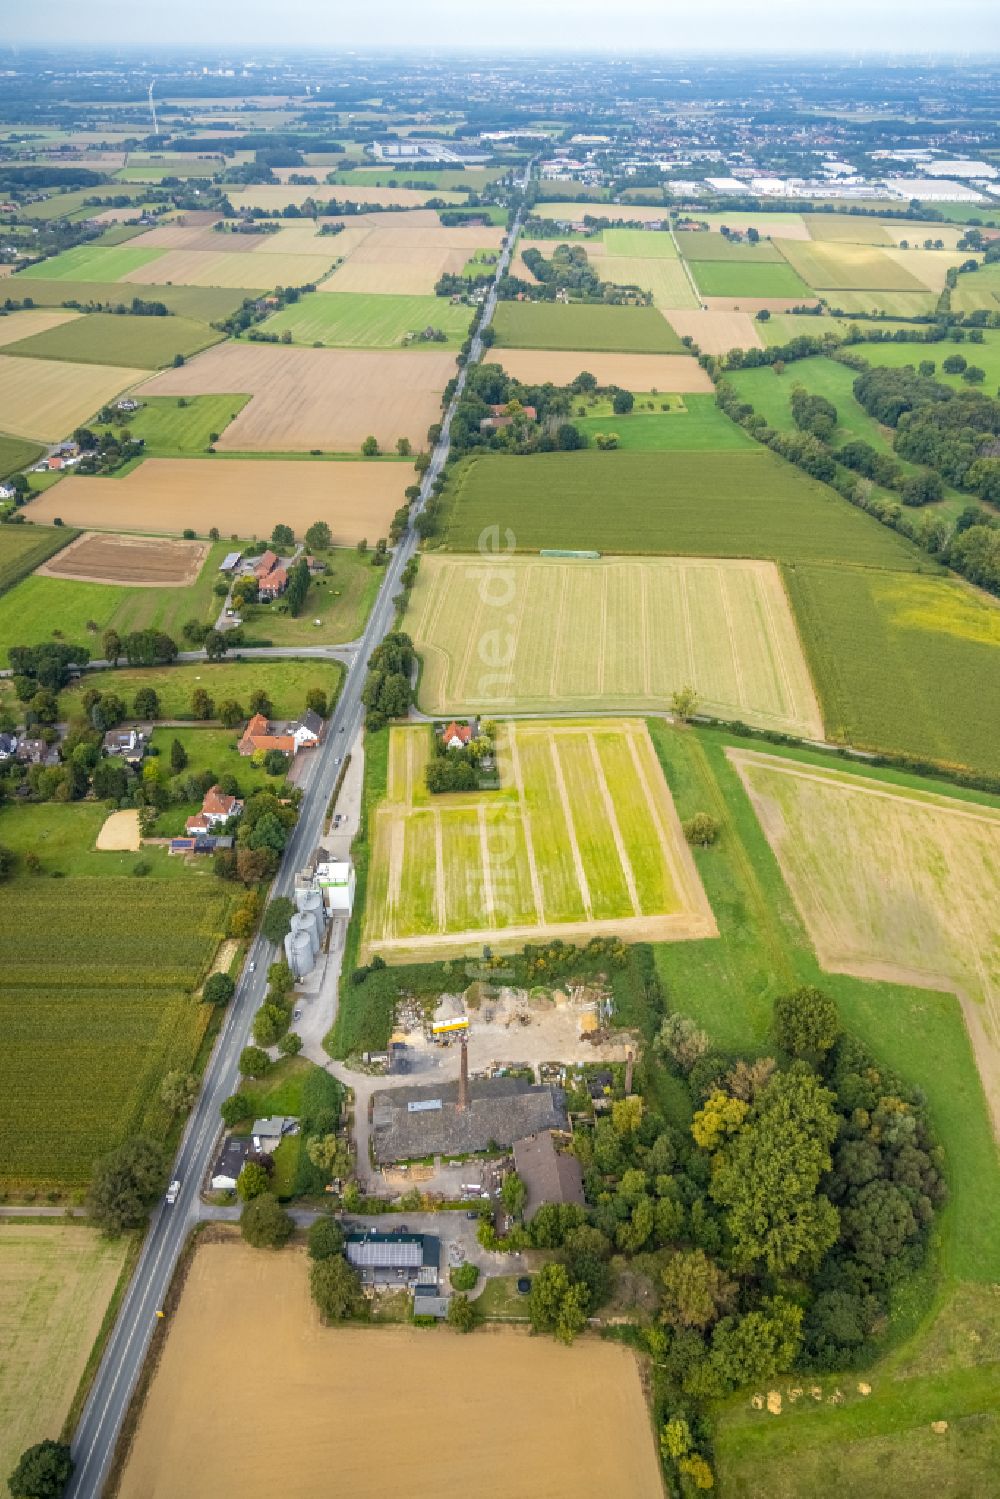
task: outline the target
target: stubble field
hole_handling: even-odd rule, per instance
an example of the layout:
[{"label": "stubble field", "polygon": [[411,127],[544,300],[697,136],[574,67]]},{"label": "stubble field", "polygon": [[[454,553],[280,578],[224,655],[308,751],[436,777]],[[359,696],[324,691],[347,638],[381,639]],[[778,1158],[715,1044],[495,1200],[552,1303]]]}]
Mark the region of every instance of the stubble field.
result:
[{"label": "stubble field", "polygon": [[202,534],[215,525],[223,535],[266,536],[280,520],[300,535],[318,518],[329,522],[336,545],[352,545],[364,538],[372,542],[386,533],[390,519],[403,500],[403,490],[413,473],[406,463],[308,461],[191,459],[148,459],[123,478],[69,477],[30,503],[32,518],[42,521],[60,517],[68,524],[100,530],[122,530],[130,526],[145,532],[179,533],[188,528]]},{"label": "stubble field", "polygon": [[389,961],[427,960],[479,951],[484,943],[514,947],[549,936],[573,940],[606,933],[636,940],[681,940],[715,935],[715,923],[642,720],[506,722],[499,727],[497,749],[500,790],[431,796],[424,785],[424,768],[431,750],[430,727],[392,728],[387,798],[375,811],[362,947],[366,956],[377,951]]},{"label": "stubble field", "polygon": [[701,310],[688,311],[671,309],[665,315],[679,337],[691,337],[702,353],[722,355],[734,348],[744,349],[761,347],[759,329],[765,326],[757,324],[750,314],[743,312],[725,312]]},{"label": "stubble field", "polygon": [[812,242],[782,241],[781,249],[786,260],[809,286],[819,290],[859,290],[922,291],[923,284],[887,252],[874,246],[853,244],[843,241]]},{"label": "stubble field", "polygon": [[142,369],[19,358],[0,353],[0,420],[4,430],[13,435],[52,443],[68,437],[75,427],[88,420],[102,405],[145,376]]},{"label": "stubble field", "polygon": [[[587,1338],[571,1349],[507,1328],[470,1337],[403,1327],[321,1327],[308,1293],[308,1259],[298,1249],[270,1255],[227,1242],[202,1245],[197,1251],[140,1419],[119,1492],[122,1499],[214,1499],[229,1488],[234,1468],[239,1467],[242,1499],[315,1499],[319,1474],[336,1472],[336,1488],[354,1499],[379,1499],[402,1484],[407,1499],[437,1499],[466,1490],[472,1473],[487,1472],[494,1499],[579,1499],[584,1493],[627,1493],[631,1499],[661,1499],[662,1483],[637,1363],[626,1347]],[[246,1389],[268,1388],[268,1418],[254,1430],[254,1462],[246,1465]],[[230,1378],[234,1357],[241,1362],[241,1379]],[[514,1432],[518,1457],[510,1457]]]},{"label": "stubble field", "polygon": [[142,395],[195,395],[242,391],[254,397],[223,433],[217,446],[221,452],[295,452],[300,451],[357,452],[370,433],[389,451],[400,436],[407,436],[416,451],[424,445],[428,426],[440,417],[440,395],[455,369],[453,354],[418,351],[320,350],[228,343],[215,347],[183,367],[164,371],[143,387]]},{"label": "stubble field", "polygon": [[5,1223],[0,1238],[0,1341],[5,1353],[0,1365],[0,1472],[10,1473],[25,1447],[59,1435],[124,1262],[127,1240],[105,1240],[96,1230],[78,1223]]},{"label": "stubble field", "polygon": [[249,255],[224,249],[212,252],[204,251],[172,250],[158,252],[155,261],[143,264],[120,278],[123,289],[131,282],[229,288],[246,290],[271,289],[277,286],[300,286],[320,280],[329,270],[337,253],[332,247],[327,254],[293,254]]},{"label": "stubble field", "polygon": [[[432,714],[666,708],[672,691],[691,684],[698,692],[703,712],[805,737],[821,737],[823,724],[780,576],[774,563],[726,560],[606,558],[599,561],[514,558],[491,560],[430,554],[423,556],[405,624],[423,661],[419,692],[421,708]],[[494,666],[499,639],[509,643],[509,664],[499,672]]]},{"label": "stubble field", "polygon": [[509,375],[527,384],[551,382],[558,385],[570,384],[584,369],[592,373],[600,385],[618,385],[631,391],[653,391],[688,393],[712,393],[714,389],[706,373],[694,358],[686,354],[657,354],[600,352],[589,349],[583,352],[505,348],[490,350],[486,362],[501,364]]},{"label": "stubble field", "polygon": [[50,310],[32,309],[10,312],[0,318],[0,347],[4,347],[78,319],[82,315],[69,309],[54,309]]}]

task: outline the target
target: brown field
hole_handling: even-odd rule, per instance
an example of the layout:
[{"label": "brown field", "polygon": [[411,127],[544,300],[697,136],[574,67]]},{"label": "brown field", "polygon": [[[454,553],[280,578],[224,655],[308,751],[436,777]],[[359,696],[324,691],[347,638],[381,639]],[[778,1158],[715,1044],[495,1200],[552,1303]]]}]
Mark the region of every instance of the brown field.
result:
[{"label": "brown field", "polygon": [[797,298],[765,297],[702,297],[703,306],[708,310],[714,312],[741,312],[752,314],[764,309],[773,312],[787,312],[798,306],[814,306],[818,304],[818,299],[815,295]]},{"label": "brown field", "polygon": [[209,551],[207,542],[165,540],[157,538],[89,533],[82,535],[36,570],[36,575],[126,586],[163,587],[191,586],[196,582]]},{"label": "brown field", "polygon": [[380,220],[374,224],[366,249],[371,246],[381,249],[392,248],[408,252],[413,249],[440,249],[473,251],[480,248],[500,248],[505,232],[501,226],[469,227],[454,227],[414,225],[397,221],[389,225],[382,225]]},{"label": "brown field", "polygon": [[145,395],[187,395],[250,392],[253,398],[224,431],[217,446],[221,452],[294,452],[318,449],[328,452],[359,452],[366,435],[374,434],[383,448],[391,450],[400,436],[408,437],[416,450],[424,447],[428,426],[440,418],[440,394],[455,371],[453,353],[424,351],[319,350],[223,342],[178,369],[165,370],[142,388]]},{"label": "brown field", "polygon": [[136,810],[121,810],[110,814],[105,820],[98,833],[95,846],[98,850],[111,851],[138,851],[141,846],[139,815]]},{"label": "brown field", "polygon": [[299,206],[311,197],[323,203],[332,200],[405,208],[421,207],[431,196],[448,204],[463,204],[467,201],[463,194],[429,188],[423,191],[372,187],[334,186],[320,184],[316,186],[270,185],[266,184],[231,190],[228,195],[234,208],[256,207],[280,210],[290,203]]},{"label": "brown field", "polygon": [[13,311],[0,318],[0,347],[12,344],[20,340],[59,326],[81,315],[73,311],[61,309]]},{"label": "brown field", "polygon": [[278,519],[285,521],[300,535],[317,518],[328,521],[338,545],[352,545],[364,537],[373,542],[387,531],[390,519],[403,500],[402,490],[412,477],[410,465],[390,463],[175,459],[149,459],[122,479],[71,476],[31,501],[31,518],[40,522],[60,516],[66,524],[118,531],[131,525],[145,532],[178,533],[189,527],[203,534],[214,524],[223,535],[267,536]]},{"label": "brown field", "polygon": [[336,269],[317,289],[323,291],[377,294],[432,295],[437,281],[444,272],[461,272],[469,256],[467,252],[458,250],[419,248],[408,251],[392,248],[371,248],[366,244],[355,250],[343,265]]},{"label": "brown field", "polygon": [[721,355],[734,348],[756,348],[762,346],[755,324],[751,316],[744,312],[706,311],[702,310],[690,311],[669,309],[663,313],[680,338],[691,336],[702,353]]},{"label": "brown field", "polygon": [[218,232],[209,225],[167,224],[150,230],[130,243],[135,248],[150,248],[211,253],[291,254],[295,255],[342,256],[349,252],[348,247],[357,245],[370,231],[365,225],[346,229],[336,236],[322,236],[310,220],[283,226],[276,232],[254,234]]},{"label": "brown field", "polygon": [[616,384],[633,391],[652,391],[686,393],[712,393],[713,387],[706,373],[692,356],[508,349],[493,349],[487,355],[488,362],[500,363],[509,375],[527,383],[552,382],[559,385],[571,383],[582,370],[590,371],[601,385]]},{"label": "brown field", "polygon": [[[509,1328],[488,1329],[465,1338],[446,1330],[399,1326],[323,1328],[308,1295],[308,1261],[300,1249],[265,1254],[233,1242],[203,1244],[196,1253],[139,1421],[119,1491],[119,1499],[213,1499],[232,1492],[236,1472],[241,1499],[310,1499],[329,1490],[358,1499],[382,1499],[389,1493],[428,1499],[476,1491],[478,1473],[494,1499],[581,1499],[585,1494],[663,1499],[659,1464],[635,1356],[622,1346],[586,1339],[571,1348]],[[267,1390],[255,1418],[248,1404],[248,1393]],[[248,1419],[251,1424],[253,1461],[247,1461]]]},{"label": "brown field", "polygon": [[301,285],[318,280],[328,272],[337,253],[332,250],[324,254],[254,255],[223,247],[212,252],[193,250],[168,250],[159,258],[122,277],[119,285],[134,282],[145,285],[179,285],[223,287],[248,290],[273,288],[278,285]]},{"label": "brown field", "polygon": [[18,357],[0,354],[0,422],[5,433],[50,442],[60,441],[92,416],[103,404],[146,376],[148,372],[130,368]]}]

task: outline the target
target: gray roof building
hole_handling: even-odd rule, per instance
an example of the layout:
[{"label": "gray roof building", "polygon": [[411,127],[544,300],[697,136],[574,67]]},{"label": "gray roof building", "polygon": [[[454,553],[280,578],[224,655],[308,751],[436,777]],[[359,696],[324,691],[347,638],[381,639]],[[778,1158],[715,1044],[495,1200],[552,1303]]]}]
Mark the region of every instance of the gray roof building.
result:
[{"label": "gray roof building", "polygon": [[413,1310],[415,1315],[422,1316],[433,1316],[439,1319],[444,1319],[447,1315],[450,1304],[450,1296],[441,1295],[436,1287],[428,1285],[417,1285],[414,1290],[414,1301]]},{"label": "gray roof building", "polygon": [[525,1184],[527,1195],[524,1212],[524,1220],[529,1223],[539,1207],[546,1203],[585,1205],[581,1167],[576,1157],[568,1153],[557,1151],[551,1130],[514,1141],[513,1149],[515,1169]]},{"label": "gray roof building", "polygon": [[466,1107],[459,1107],[459,1084],[455,1082],[375,1091],[373,1096],[372,1135],[375,1158],[382,1163],[434,1155],[458,1155],[483,1151],[495,1146],[511,1146],[514,1141],[542,1130],[565,1128],[567,1124],[563,1090],[514,1078],[475,1079],[469,1083]]},{"label": "gray roof building", "polygon": [[372,1232],[349,1233],[345,1241],[345,1252],[348,1262],[358,1270],[364,1284],[417,1284],[437,1288],[440,1259],[440,1240],[432,1235]]}]

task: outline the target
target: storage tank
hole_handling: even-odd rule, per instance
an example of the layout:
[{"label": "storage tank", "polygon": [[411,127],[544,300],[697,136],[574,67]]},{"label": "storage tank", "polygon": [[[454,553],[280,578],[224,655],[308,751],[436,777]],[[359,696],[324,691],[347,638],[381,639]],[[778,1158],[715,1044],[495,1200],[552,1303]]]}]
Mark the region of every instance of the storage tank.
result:
[{"label": "storage tank", "polygon": [[291,917],[290,928],[291,934],[297,937],[301,935],[308,941],[314,960],[319,950],[319,944],[313,921],[308,915],[296,914]]},{"label": "storage tank", "polygon": [[293,975],[298,980],[304,979],[312,970],[314,965],[314,953],[307,934],[289,932],[284,939],[286,959]]},{"label": "storage tank", "polygon": [[316,911],[322,916],[323,910],[323,899],[320,891],[309,887],[303,887],[295,891],[295,901],[297,910],[300,914]]}]

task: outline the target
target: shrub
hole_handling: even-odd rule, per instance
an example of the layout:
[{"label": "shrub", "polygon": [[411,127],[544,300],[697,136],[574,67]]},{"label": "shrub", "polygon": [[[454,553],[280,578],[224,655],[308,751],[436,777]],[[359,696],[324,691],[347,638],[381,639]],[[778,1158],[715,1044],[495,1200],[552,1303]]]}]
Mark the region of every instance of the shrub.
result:
[{"label": "shrub", "polygon": [[706,847],[713,845],[717,840],[720,829],[718,821],[707,813],[699,812],[683,823],[683,830],[686,840],[692,845]]},{"label": "shrub", "polygon": [[479,1278],[479,1271],[477,1266],[470,1262],[466,1263],[449,1271],[452,1287],[459,1292],[468,1292],[475,1288]]}]

